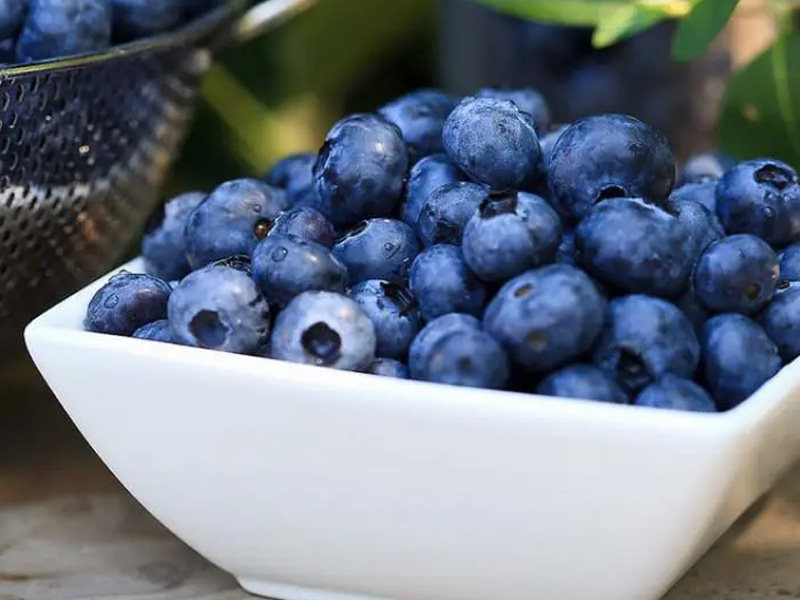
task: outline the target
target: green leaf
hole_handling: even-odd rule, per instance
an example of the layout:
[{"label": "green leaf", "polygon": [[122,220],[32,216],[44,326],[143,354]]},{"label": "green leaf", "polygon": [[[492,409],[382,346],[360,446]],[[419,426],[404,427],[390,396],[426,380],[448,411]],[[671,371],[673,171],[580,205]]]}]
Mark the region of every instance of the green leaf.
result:
[{"label": "green leaf", "polygon": [[598,48],[610,46],[625,37],[632,35],[650,27],[656,23],[666,19],[669,15],[659,9],[637,4],[629,4],[611,12],[600,21],[595,30],[592,41],[594,46]]},{"label": "green leaf", "polygon": [[606,16],[630,5],[632,0],[476,0],[482,4],[500,11],[522,18],[533,20],[579,26],[594,26],[601,22]]},{"label": "green leaf", "polygon": [[794,32],[781,38],[769,49],[742,70],[735,74],[727,89],[722,106],[720,139],[723,148],[738,158],[750,158],[765,156],[784,160],[800,168],[800,32]]},{"label": "green leaf", "polygon": [[736,7],[738,0],[701,0],[688,15],[679,24],[673,40],[673,55],[676,60],[688,61],[703,53],[718,35],[729,20]]}]

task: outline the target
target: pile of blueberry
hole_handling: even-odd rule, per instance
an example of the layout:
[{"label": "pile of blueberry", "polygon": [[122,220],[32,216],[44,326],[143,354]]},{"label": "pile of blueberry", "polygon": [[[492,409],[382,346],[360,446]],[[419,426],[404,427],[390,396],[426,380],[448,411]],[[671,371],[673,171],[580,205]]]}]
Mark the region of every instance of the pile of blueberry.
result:
[{"label": "pile of blueberry", "polygon": [[221,4],[223,0],[0,0],[0,64],[26,63],[102,50],[114,44],[120,44],[172,30],[191,19]]},{"label": "pile of blueberry", "polygon": [[262,180],[242,179],[224,183],[210,194],[188,193],[171,200],[144,238],[143,252],[148,274],[116,274],[91,300],[85,321],[88,330],[400,378],[704,412],[730,410],[800,354],[800,183],[796,172],[782,161],[765,159],[736,163],[717,153],[696,156],[685,165],[675,190],[676,167],[669,145],[659,133],[632,117],[614,114],[594,116],[561,127],[551,126],[547,105],[536,91],[487,89],[461,101],[436,90],[422,90],[397,99],[373,114],[352,115],[333,126],[318,154],[293,155],[278,163]]}]

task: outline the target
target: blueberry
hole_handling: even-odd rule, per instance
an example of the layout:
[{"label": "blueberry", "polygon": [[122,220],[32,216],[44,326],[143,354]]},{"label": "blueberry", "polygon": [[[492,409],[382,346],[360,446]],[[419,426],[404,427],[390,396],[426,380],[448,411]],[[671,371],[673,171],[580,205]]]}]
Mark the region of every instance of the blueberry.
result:
[{"label": "blueberry", "polygon": [[675,165],[672,153],[664,137],[659,133],[633,117],[611,114],[585,118],[575,122],[561,135],[555,146],[549,166],[549,178],[556,201],[564,213],[575,219],[585,218],[597,203],[605,199],[640,197],[655,203],[665,202],[672,188],[675,177]]},{"label": "blueberry", "polygon": [[759,238],[752,235],[740,234],[727,237],[710,245],[700,257],[695,267],[693,278],[695,293],[705,307],[714,312],[739,312],[745,314],[753,314],[762,308],[773,296],[777,283],[779,271],[778,259],[771,247]]},{"label": "blueberry", "polygon": [[781,361],[777,347],[757,323],[740,314],[724,314],[711,318],[704,327],[702,338],[705,383],[712,394],[720,410],[730,409],[744,401],[781,369]]},{"label": "blueberry", "polygon": [[246,255],[234,255],[211,263],[211,265],[225,267],[237,270],[244,273],[248,276],[252,276],[252,261],[250,256]]},{"label": "blueberry", "polygon": [[406,199],[403,207],[402,220],[412,227],[416,227],[420,212],[431,193],[441,186],[458,182],[466,177],[444,154],[437,154],[425,158],[415,164],[411,170],[406,191]]},{"label": "blueberry", "polygon": [[785,282],[780,285],[774,298],[770,304],[766,306],[760,317],[761,324],[769,337],[778,347],[782,360],[788,364],[800,355],[800,283],[794,282]]},{"label": "blueberry", "polygon": [[467,263],[478,276],[486,281],[504,281],[527,270],[552,262],[555,258],[561,239],[561,224],[557,214],[546,201],[537,196],[523,192],[488,196],[482,202],[478,210],[467,223],[462,240],[464,256]]},{"label": "blueberry", "polygon": [[181,22],[183,15],[183,0],[110,0],[112,11],[113,34],[115,39],[121,42],[125,42],[171,30]]},{"label": "blueberry", "polygon": [[413,296],[403,287],[391,282],[379,280],[366,280],[353,287],[350,292],[350,297],[357,302],[373,323],[377,340],[376,354],[381,357],[403,359],[407,356],[409,347],[420,328],[419,318]]},{"label": "blueberry", "polygon": [[486,288],[470,270],[464,260],[461,249],[456,246],[448,244],[438,244],[431,247],[421,253],[413,262],[410,273],[410,286],[419,304],[422,316],[429,321],[449,313],[464,313],[481,316],[487,295]]},{"label": "blueberry", "polygon": [[329,133],[320,151],[314,167],[314,174],[321,212],[336,225],[345,225],[365,219],[390,215],[403,190],[406,172],[409,164],[407,150],[400,131],[395,125],[376,115],[358,114],[344,119],[336,124]]},{"label": "blueberry", "polygon": [[29,12],[17,44],[16,53],[19,62],[28,62],[49,59],[100,50],[109,47],[111,40],[112,12],[108,0],[31,0]]},{"label": "blueberry", "polygon": [[278,316],[272,337],[272,354],[274,358],[287,361],[346,370],[365,371],[375,359],[376,335],[372,322],[359,305],[348,297],[332,292],[317,291],[303,293],[295,298]]},{"label": "blueberry", "polygon": [[428,323],[413,340],[409,352],[409,371],[413,379],[423,380],[427,378],[427,368],[432,350],[440,340],[450,333],[465,330],[480,330],[481,325],[477,318],[471,315],[456,313],[451,313],[438,318]]},{"label": "blueberry", "polygon": [[252,255],[252,276],[269,301],[284,306],[302,292],[316,290],[344,293],[347,285],[347,269],[331,252],[328,248],[320,244],[290,234],[285,236],[269,236],[258,244]]},{"label": "blueberry", "polygon": [[536,388],[536,393],[542,395],[569,398],[592,400],[609,403],[628,404],[628,398],[613,378],[595,366],[584,364],[575,364],[563,368],[546,377]]},{"label": "blueberry", "polygon": [[442,138],[443,125],[445,120],[455,107],[459,100],[449,95],[436,89],[422,89],[402,96],[383,106],[377,113],[397,126],[401,131],[408,148],[411,161],[415,162],[420,159],[443,151]]},{"label": "blueberry", "polygon": [[220,259],[239,254],[250,255],[261,239],[266,237],[278,216],[286,207],[284,192],[253,179],[241,179],[224,183],[215,189],[189,216],[186,227],[186,249],[189,262],[193,268],[198,268]]},{"label": "blueberry", "polygon": [[612,300],[609,305],[609,317],[599,342],[594,351],[594,362],[613,377],[627,393],[634,395],[667,373],[690,379],[697,368],[700,356],[700,347],[691,322],[676,306],[660,299],[642,295],[633,295]]},{"label": "blueberry", "polygon": [[142,245],[142,252],[145,262],[146,273],[168,280],[180,279],[191,271],[186,254],[185,229],[189,216],[196,207],[207,197],[204,193],[192,192],[177,196],[163,205],[155,215],[160,221],[151,221],[143,238]]},{"label": "blueberry", "polygon": [[375,375],[392,378],[401,379],[408,379],[409,377],[407,366],[402,363],[394,359],[382,358],[378,358],[371,363],[367,370],[368,373]]},{"label": "blueberry", "polygon": [[23,24],[28,8],[28,0],[0,0],[0,39],[10,39],[16,36]]},{"label": "blueberry", "polygon": [[797,173],[787,164],[777,160],[760,159],[740,163],[726,172],[718,182],[716,192],[717,213],[728,234],[747,233],[756,235],[775,246],[787,245],[800,240],[800,186]]},{"label": "blueberry", "polygon": [[532,88],[504,89],[494,88],[485,88],[478,92],[477,97],[511,101],[519,108],[519,110],[528,114],[532,117],[535,130],[538,136],[544,135],[547,131],[550,125],[550,110],[543,96],[536,90]]},{"label": "blueberry", "polygon": [[243,354],[254,354],[268,342],[270,319],[269,305],[253,280],[241,271],[221,266],[208,266],[187,276],[173,292],[169,300],[168,317],[175,341],[184,345]]},{"label": "blueberry", "polygon": [[728,169],[735,165],[735,161],[730,157],[718,152],[709,152],[690,157],[684,165],[681,171],[680,176],[681,185],[694,184],[716,183]]},{"label": "blueberry", "polygon": [[676,302],[676,306],[685,314],[692,324],[697,335],[699,336],[705,323],[711,316],[711,313],[708,312],[697,297],[692,285],[690,285]]},{"label": "blueberry", "polygon": [[724,237],[725,233],[715,214],[711,213],[705,206],[692,200],[678,199],[671,197],[666,206],[666,211],[678,218],[679,222],[684,225],[688,235],[687,245],[683,252],[689,254],[692,264],[710,244]]},{"label": "blueberry", "polygon": [[291,234],[307,240],[319,243],[329,248],[335,243],[336,233],[332,224],[316,209],[306,206],[301,206],[289,210],[278,217],[268,235],[274,235],[283,236]]},{"label": "blueberry", "polygon": [[163,342],[169,343],[173,342],[172,332],[167,319],[161,319],[138,328],[133,334],[132,337],[145,340]]},{"label": "blueberry", "polygon": [[788,247],[781,253],[779,258],[780,264],[780,271],[779,280],[788,282],[800,281],[800,243]]},{"label": "blueberry", "polygon": [[702,205],[716,217],[716,181],[693,184],[686,184],[673,190],[669,200],[680,202],[692,201]]},{"label": "blueberry", "polygon": [[84,324],[86,329],[93,332],[127,336],[131,336],[137,329],[154,321],[165,318],[167,314],[167,303],[172,290],[168,284],[160,279],[149,275],[137,274],[121,271],[110,278],[108,282],[96,292],[89,304]]},{"label": "blueberry", "polygon": [[577,268],[567,265],[552,265],[522,274],[506,283],[489,304],[483,319],[484,328],[506,348],[513,361],[529,372],[545,372],[577,358],[590,349],[602,329],[606,308],[605,300],[589,277]]},{"label": "blueberry", "polygon": [[403,222],[390,219],[373,219],[360,223],[337,242],[333,248],[334,255],[346,265],[351,284],[368,279],[381,279],[397,282],[404,282],[407,278],[411,263],[420,250],[416,236],[411,228]]},{"label": "blueberry", "polygon": [[516,189],[538,176],[541,159],[541,150],[530,116],[522,112],[510,101],[487,98],[467,98],[456,107],[445,122],[443,140],[448,156],[476,182],[485,184],[498,191]]},{"label": "blueberry", "polygon": [[316,154],[302,153],[288,156],[276,163],[263,177],[263,181],[269,185],[285,190],[287,195],[287,203],[291,206],[296,206],[301,200],[307,196],[314,185],[313,168],[317,158]]},{"label": "blueberry", "polygon": [[425,246],[444,243],[460,245],[464,229],[468,221],[476,212],[481,202],[487,195],[485,188],[477,184],[466,182],[458,182],[439,187],[430,194],[421,211],[417,225],[417,230],[420,239]]},{"label": "blueberry", "polygon": [[501,389],[506,386],[510,373],[508,359],[501,345],[490,335],[478,329],[464,329],[447,333],[432,346],[424,366],[425,381],[468,387],[495,389]]},{"label": "blueberry", "polygon": [[712,413],[717,411],[714,401],[704,389],[692,381],[670,374],[666,374],[646,388],[637,396],[635,404],[639,406],[686,411]]},{"label": "blueberry", "polygon": [[578,264],[599,280],[620,290],[630,293],[643,293],[661,296],[674,296],[681,292],[687,281],[691,269],[693,258],[686,250],[689,244],[689,231],[678,219],[659,208],[638,199],[616,198],[601,202],[578,226],[575,232],[575,251]]},{"label": "blueberry", "polygon": [[561,264],[576,265],[575,248],[575,234],[573,230],[562,232],[562,237],[556,255],[555,262]]}]

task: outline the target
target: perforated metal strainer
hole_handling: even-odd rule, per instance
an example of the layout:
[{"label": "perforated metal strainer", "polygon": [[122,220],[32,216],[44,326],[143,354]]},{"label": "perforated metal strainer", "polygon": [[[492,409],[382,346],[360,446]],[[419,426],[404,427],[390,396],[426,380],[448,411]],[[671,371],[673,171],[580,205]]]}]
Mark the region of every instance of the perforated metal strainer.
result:
[{"label": "perforated metal strainer", "polygon": [[0,70],[0,347],[17,342],[19,332],[30,317],[112,267],[139,232],[158,199],[158,191],[190,125],[199,80],[210,65],[214,49],[223,44],[247,40],[312,4],[317,0],[268,0],[252,7],[246,0],[236,0],[177,32],[88,55]]}]

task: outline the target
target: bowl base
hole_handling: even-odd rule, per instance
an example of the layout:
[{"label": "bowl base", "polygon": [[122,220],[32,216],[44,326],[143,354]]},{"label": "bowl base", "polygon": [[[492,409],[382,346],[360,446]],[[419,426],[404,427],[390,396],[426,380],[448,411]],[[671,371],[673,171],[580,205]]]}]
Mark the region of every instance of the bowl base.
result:
[{"label": "bowl base", "polygon": [[239,585],[248,593],[273,600],[392,600],[373,596],[369,596],[297,586],[246,578],[237,578]]}]

